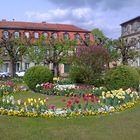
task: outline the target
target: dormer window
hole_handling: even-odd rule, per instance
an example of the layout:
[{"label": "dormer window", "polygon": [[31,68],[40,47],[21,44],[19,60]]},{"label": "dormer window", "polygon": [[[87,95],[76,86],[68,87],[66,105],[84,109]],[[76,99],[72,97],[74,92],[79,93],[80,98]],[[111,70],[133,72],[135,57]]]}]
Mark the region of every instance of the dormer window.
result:
[{"label": "dormer window", "polygon": [[69,34],[68,33],[64,33],[63,38],[64,36],[64,40],[68,40],[69,38]]},{"label": "dormer window", "polygon": [[48,33],[44,32],[46,33],[43,33],[43,37],[46,38],[48,38]]},{"label": "dormer window", "polygon": [[52,36],[53,39],[57,39],[58,37],[57,33],[53,33]]},{"label": "dormer window", "polygon": [[30,36],[29,32],[26,32],[24,33],[26,38],[29,38]]},{"label": "dormer window", "polygon": [[19,32],[14,32],[14,36],[15,38],[19,38],[20,34]]},{"label": "dormer window", "polygon": [[37,39],[39,38],[39,33],[37,32],[34,33],[34,38]]},{"label": "dormer window", "polygon": [[75,35],[75,39],[78,40],[80,39],[80,34],[78,33],[76,34]]},{"label": "dormer window", "polygon": [[8,31],[4,31],[3,33],[3,37],[6,39],[10,38],[9,37],[9,32]]}]

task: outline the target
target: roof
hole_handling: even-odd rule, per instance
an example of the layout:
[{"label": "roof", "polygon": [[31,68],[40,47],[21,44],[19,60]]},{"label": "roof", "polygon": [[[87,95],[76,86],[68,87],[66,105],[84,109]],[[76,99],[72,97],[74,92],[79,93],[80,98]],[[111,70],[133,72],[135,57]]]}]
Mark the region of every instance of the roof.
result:
[{"label": "roof", "polygon": [[66,24],[60,24],[48,23],[44,22],[40,23],[29,22],[13,21],[9,21],[4,20],[0,21],[0,28],[3,29],[18,29],[33,30],[48,30],[63,31],[72,31],[76,32],[74,31],[79,32],[90,32],[90,31],[83,29],[74,25]]},{"label": "roof", "polygon": [[134,18],[127,21],[120,24],[121,26],[130,22],[132,22],[136,20],[140,19],[140,16],[138,16]]}]

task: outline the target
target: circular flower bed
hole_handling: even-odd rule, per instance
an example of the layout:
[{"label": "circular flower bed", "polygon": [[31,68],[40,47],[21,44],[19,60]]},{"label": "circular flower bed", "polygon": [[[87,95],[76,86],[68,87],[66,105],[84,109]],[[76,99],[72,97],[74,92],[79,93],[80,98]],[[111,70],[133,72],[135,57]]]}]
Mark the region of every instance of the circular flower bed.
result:
[{"label": "circular flower bed", "polygon": [[139,102],[139,94],[131,89],[124,90],[120,89],[118,90],[106,91],[102,91],[101,95],[97,97],[93,94],[88,93],[87,95],[83,94],[81,97],[80,95],[76,96],[72,96],[68,99],[64,99],[63,102],[65,102],[65,107],[63,108],[58,108],[54,105],[49,105],[51,106],[47,106],[48,98],[44,99],[38,98],[39,99],[28,98],[26,102],[22,102],[22,100],[18,100],[16,101],[13,96],[8,95],[4,95],[1,99],[0,104],[0,114],[2,115],[17,116],[40,117],[54,117],[59,116],[63,117],[84,116],[91,116],[103,114],[108,114],[116,112],[122,111],[133,106],[137,103]]}]

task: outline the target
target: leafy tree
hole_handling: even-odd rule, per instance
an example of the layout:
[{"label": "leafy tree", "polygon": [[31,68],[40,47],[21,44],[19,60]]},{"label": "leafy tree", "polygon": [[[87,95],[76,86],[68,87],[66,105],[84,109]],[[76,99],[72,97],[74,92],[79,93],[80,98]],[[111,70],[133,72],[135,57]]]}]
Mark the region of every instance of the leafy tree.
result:
[{"label": "leafy tree", "polygon": [[91,84],[95,84],[96,81],[101,80],[101,78],[103,74],[109,60],[109,55],[107,49],[104,48],[100,46],[93,46],[89,47],[83,46],[85,47],[78,47],[76,52],[74,56],[73,57],[72,66],[70,74],[70,77],[77,82],[79,82]]},{"label": "leafy tree", "polygon": [[44,43],[45,39],[43,36],[41,37],[36,41],[32,42],[28,48],[27,49],[26,55],[26,59],[28,59],[32,62],[36,63],[37,64],[41,64],[39,63],[45,62],[46,52],[46,43]]},{"label": "leafy tree", "polygon": [[96,45],[103,45],[104,43],[107,39],[107,38],[99,28],[96,28],[92,30],[91,33],[93,34]]},{"label": "leafy tree", "polygon": [[138,51],[134,48],[136,48],[136,45],[138,40],[134,39],[130,40],[129,42],[123,39],[117,39],[119,40],[115,40],[114,43],[114,47],[118,52],[120,55],[121,61],[122,59],[122,64],[124,65],[128,65],[128,62],[130,61],[134,62],[132,61],[136,61],[135,60],[138,56]]},{"label": "leafy tree", "polygon": [[76,43],[76,41],[74,40],[70,40],[56,39],[50,38],[52,39],[48,39],[46,43],[47,43],[46,47],[47,49],[46,62],[50,63],[54,63],[53,64],[54,75],[57,76],[59,75],[59,63],[64,62],[64,60],[65,60],[70,56],[72,55],[75,49]]},{"label": "leafy tree", "polygon": [[41,63],[43,61],[49,64],[52,63],[53,65],[54,75],[57,76],[59,75],[59,64],[65,60],[71,55],[75,48],[76,42],[75,40],[68,40],[58,39],[50,38],[46,39],[42,36],[38,41],[34,42],[35,43],[31,45],[29,49],[28,47],[28,56],[32,62]]},{"label": "leafy tree", "polygon": [[[114,40],[110,39],[104,35],[104,34],[100,29],[96,28],[92,30],[92,34],[93,34],[95,40],[95,44],[101,46],[102,46],[107,49],[110,55],[110,59],[109,62],[117,61],[119,59],[120,55],[116,49],[115,47],[114,49]],[[108,62],[108,66],[109,68],[109,64]]]},{"label": "leafy tree", "polygon": [[11,34],[9,34],[8,38],[3,36],[0,40],[0,46],[2,50],[7,52],[10,59],[11,65],[11,76],[15,76],[16,68],[16,64],[18,60],[22,59],[22,56],[26,53],[27,47],[30,41],[26,38],[13,38],[15,37]]}]

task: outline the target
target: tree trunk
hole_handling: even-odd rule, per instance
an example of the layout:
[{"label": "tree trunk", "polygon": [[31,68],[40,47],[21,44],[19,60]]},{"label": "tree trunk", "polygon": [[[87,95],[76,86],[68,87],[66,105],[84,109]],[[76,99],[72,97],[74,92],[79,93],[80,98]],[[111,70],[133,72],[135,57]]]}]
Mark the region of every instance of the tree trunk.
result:
[{"label": "tree trunk", "polygon": [[122,58],[122,64],[124,65],[128,65],[128,60],[126,58]]},{"label": "tree trunk", "polygon": [[11,60],[11,75],[13,78],[16,74],[16,62],[13,60]]},{"label": "tree trunk", "polygon": [[58,64],[55,63],[53,64],[54,76],[58,77],[59,75],[59,69]]}]

